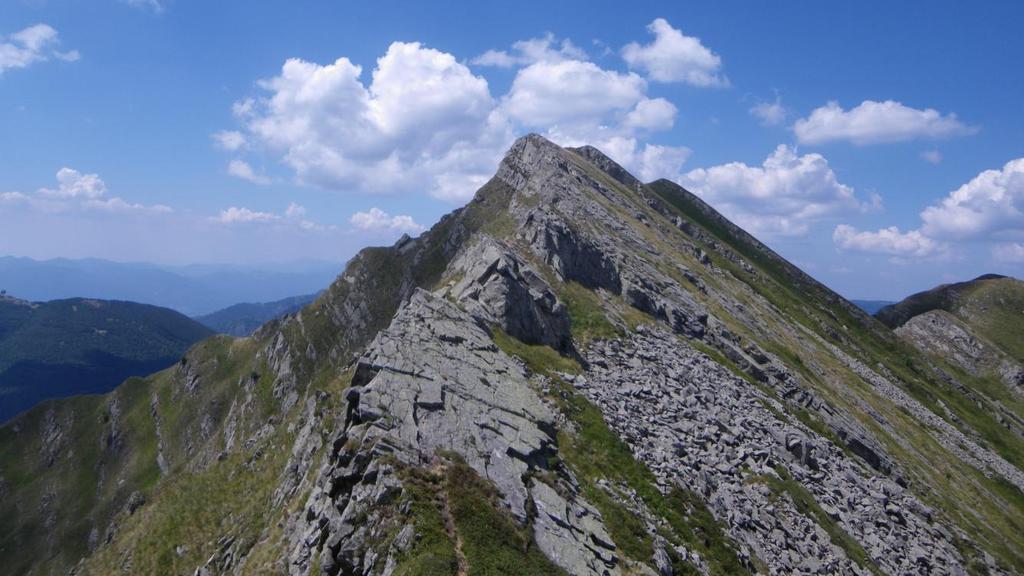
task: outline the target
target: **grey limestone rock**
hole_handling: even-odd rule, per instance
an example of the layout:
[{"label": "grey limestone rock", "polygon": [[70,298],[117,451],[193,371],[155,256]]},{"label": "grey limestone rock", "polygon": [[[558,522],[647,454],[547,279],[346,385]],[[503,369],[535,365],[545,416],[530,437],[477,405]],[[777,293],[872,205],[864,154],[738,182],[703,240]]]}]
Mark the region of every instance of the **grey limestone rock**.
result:
[{"label": "grey limestone rock", "polygon": [[545,470],[556,449],[554,414],[531,387],[524,368],[494,345],[488,332],[469,314],[442,297],[418,289],[398,312],[389,327],[377,335],[357,364],[352,386],[347,395],[349,408],[343,430],[335,437],[329,458],[306,505],[304,519],[295,527],[289,571],[305,575],[317,554],[324,574],[376,574],[377,566],[395,566],[386,559],[390,551],[373,549],[371,535],[383,528],[375,506],[393,501],[403,489],[391,466],[380,462],[384,454],[408,466],[429,466],[440,452],[458,453],[480,476],[494,483],[511,515],[524,525],[530,520],[529,509],[539,511],[533,526],[537,544],[555,562],[571,574],[589,575],[618,574],[618,558],[598,512],[578,494],[578,486],[561,479],[564,497],[547,484],[527,479],[536,471]]},{"label": "grey limestone rock", "polygon": [[572,348],[569,318],[566,308],[540,274],[500,242],[488,236],[481,236],[449,266],[448,273],[461,279],[450,289],[450,294],[467,309],[469,313],[487,323],[498,326],[507,333],[527,343],[548,345],[558,350],[566,351]]}]

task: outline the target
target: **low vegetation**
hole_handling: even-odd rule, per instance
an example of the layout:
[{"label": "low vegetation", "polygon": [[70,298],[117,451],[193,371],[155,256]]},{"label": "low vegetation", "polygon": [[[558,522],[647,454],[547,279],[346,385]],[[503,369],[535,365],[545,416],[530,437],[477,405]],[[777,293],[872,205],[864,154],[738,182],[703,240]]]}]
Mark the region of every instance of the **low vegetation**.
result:
[{"label": "low vegetation", "polygon": [[483,479],[456,454],[439,455],[439,464],[429,468],[402,468],[401,475],[417,536],[414,547],[399,557],[395,575],[429,575],[463,574],[470,576],[558,576],[565,575],[535,546],[529,526],[520,526],[502,505],[498,493],[491,483]]},{"label": "low vegetation", "polygon": [[589,342],[595,340],[616,338],[623,334],[609,321],[606,315],[607,306],[596,293],[575,282],[569,282],[562,285],[560,291],[560,297],[566,304],[570,318],[572,336],[575,341],[585,346]]},{"label": "low vegetation", "polygon": [[495,343],[502,351],[511,356],[520,358],[529,369],[535,373],[541,374],[572,373],[579,373],[583,370],[580,365],[575,359],[560,355],[557,351],[547,346],[527,344],[511,336],[497,328],[492,328],[492,336]]}]

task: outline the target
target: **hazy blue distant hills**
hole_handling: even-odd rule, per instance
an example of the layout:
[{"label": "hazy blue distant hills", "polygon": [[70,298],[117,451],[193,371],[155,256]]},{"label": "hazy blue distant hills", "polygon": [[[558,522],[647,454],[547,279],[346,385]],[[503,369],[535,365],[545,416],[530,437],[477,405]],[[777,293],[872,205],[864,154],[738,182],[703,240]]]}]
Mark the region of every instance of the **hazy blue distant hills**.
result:
[{"label": "hazy blue distant hills", "polygon": [[236,304],[209,314],[194,318],[199,322],[220,333],[236,336],[248,336],[267,321],[297,312],[301,308],[315,300],[318,294],[299,295],[272,302],[260,303],[244,303]]},{"label": "hazy blue distant hills", "polygon": [[141,263],[121,263],[95,259],[75,260],[59,259],[40,261],[27,258],[0,257],[0,289],[29,301],[46,301],[65,298],[82,297],[129,301],[168,307],[190,316],[207,314],[240,302],[269,302],[296,295],[314,293],[327,287],[343,269],[343,264],[317,261],[301,262],[259,267],[208,264],[172,267]]},{"label": "hazy blue distant hills", "polygon": [[859,300],[855,299],[850,301],[869,314],[875,315],[874,314],[884,307],[894,304],[894,301],[880,300]]},{"label": "hazy blue distant hills", "polygon": [[212,330],[174,310],[130,302],[108,301],[78,298],[39,303],[33,303],[8,297],[0,297],[0,422],[5,420],[45,399],[109,391],[130,376],[143,375],[171,366],[194,343],[213,334]]}]

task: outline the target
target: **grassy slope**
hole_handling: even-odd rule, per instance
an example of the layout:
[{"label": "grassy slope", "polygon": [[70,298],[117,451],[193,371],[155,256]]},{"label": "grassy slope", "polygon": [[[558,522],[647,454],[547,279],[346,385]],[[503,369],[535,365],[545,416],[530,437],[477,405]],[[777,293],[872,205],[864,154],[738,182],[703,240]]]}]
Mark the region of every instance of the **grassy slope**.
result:
[{"label": "grassy slope", "polygon": [[1024,362],[1024,281],[1011,278],[977,281],[965,291],[959,307],[954,313],[980,335],[1001,348],[1005,352],[1019,361]]},{"label": "grassy slope", "polygon": [[[256,442],[220,456],[208,467],[197,470],[181,469],[156,486],[149,495],[149,502],[134,515],[123,520],[117,539],[111,546],[104,547],[86,563],[86,573],[101,574],[113,573],[130,556],[132,574],[186,573],[202,564],[221,547],[221,537],[229,536],[240,555],[251,554],[244,573],[257,574],[280,570],[285,548],[279,526],[287,513],[296,510],[308,492],[302,489],[280,508],[272,507],[272,497],[288,458],[300,422],[301,408],[297,406],[280,417],[283,424]],[[311,383],[311,387],[323,394],[315,394],[318,412],[334,416],[342,415],[344,408],[341,398],[350,380],[350,373],[323,377]],[[274,413],[270,391],[257,384],[254,392],[259,412],[265,416]],[[242,375],[253,366],[249,357],[231,367],[229,376]]]},{"label": "grassy slope", "polygon": [[[149,387],[166,377],[163,373],[146,379],[132,378],[107,397],[87,396],[46,403],[18,418],[15,425],[0,428],[0,467],[6,494],[0,502],[0,518],[17,518],[17,522],[0,523],[0,563],[15,573],[50,573],[52,568],[74,562],[88,551],[89,538],[93,525],[104,526],[123,508],[132,492],[150,490],[159,478],[153,422],[149,415]],[[69,421],[61,442],[65,447],[50,457],[43,443],[48,416],[61,425]],[[111,438],[111,406],[115,401],[120,407],[120,434]]]},{"label": "grassy slope", "polygon": [[944,310],[956,316],[980,336],[995,344],[1012,357],[1024,362],[1024,281],[1009,277],[994,275],[985,275],[970,281],[944,285],[912,295],[902,301],[882,309],[876,315],[883,323],[895,328],[915,316],[931,310]]}]

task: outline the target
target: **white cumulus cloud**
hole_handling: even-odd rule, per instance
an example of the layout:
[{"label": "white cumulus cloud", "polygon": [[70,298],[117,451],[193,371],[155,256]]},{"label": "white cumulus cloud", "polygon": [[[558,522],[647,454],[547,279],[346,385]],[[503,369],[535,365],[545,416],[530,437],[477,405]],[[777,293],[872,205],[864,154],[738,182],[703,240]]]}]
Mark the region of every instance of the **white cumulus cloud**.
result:
[{"label": "white cumulus cloud", "polygon": [[343,57],[326,66],[298,59],[287,60],[278,76],[261,82],[266,97],[238,102],[233,113],[245,122],[250,137],[265,147],[281,153],[283,162],[293,169],[300,182],[341,191],[388,192],[426,189],[437,196],[468,198],[477,188],[450,190],[446,186],[480,185],[486,180],[486,171],[492,171],[509,139],[501,120],[492,117],[495,105],[485,79],[473,74],[451,55],[413,43],[394,42],[378,61],[368,84],[362,80],[362,68]]},{"label": "white cumulus cloud", "polygon": [[936,205],[926,208],[922,213],[923,231],[931,237],[954,239],[980,239],[1002,234],[1024,234],[1024,157],[1006,163],[1001,170],[985,170],[950,194]]},{"label": "white cumulus cloud", "polygon": [[538,62],[519,71],[505,100],[504,108],[510,116],[529,127],[546,127],[584,122],[596,123],[612,112],[626,113],[633,109],[645,96],[646,84],[640,76],[632,73],[625,74],[601,68],[592,62],[569,60],[558,62]]},{"label": "white cumulus cloud", "polygon": [[60,43],[58,31],[46,24],[36,24],[9,35],[5,38],[0,35],[0,77],[7,69],[14,69],[25,68],[37,62],[45,61],[52,57],[65,61],[73,62],[79,59],[80,55],[77,50],[62,52],[58,51],[57,47]]},{"label": "white cumulus cloud", "polygon": [[[493,97],[487,82],[451,55],[413,42],[394,42],[369,72],[343,56],[326,65],[295,58],[286,61],[278,75],[257,83],[263,92],[237,101],[231,109],[240,129],[219,131],[212,136],[219,147],[229,151],[272,154],[291,170],[297,183],[353,194],[426,192],[435,197],[456,202],[466,200],[493,175],[496,165],[517,135],[536,130],[563,146],[594,145],[641,177],[678,177],[690,150],[684,146],[649,141],[655,134],[672,128],[679,110],[668,99],[648,96],[648,83],[640,74],[602,68],[570,41],[548,36],[516,42],[508,52],[491,51],[473,60],[475,64],[516,67],[515,75],[506,94]],[[236,158],[229,168],[238,177],[262,181],[244,158]],[[676,39],[656,21],[651,27],[671,47]],[[656,40],[657,52],[666,48]]]},{"label": "white cumulus cloud", "polygon": [[876,201],[862,203],[856,196],[852,188],[840,182],[825,158],[819,154],[799,155],[786,145],[780,145],[759,167],[737,162],[692,170],[678,179],[680,184],[701,197],[747,230],[757,234],[784,236],[798,236],[808,232],[811,224],[828,217],[870,209]]},{"label": "white cumulus cloud", "polygon": [[920,257],[932,255],[941,248],[939,243],[923,234],[918,230],[911,230],[903,233],[895,226],[881,229],[877,231],[860,231],[848,225],[842,224],[836,227],[833,233],[833,241],[842,248],[868,252],[872,252],[905,257]]},{"label": "white cumulus cloud", "polygon": [[327,232],[337,231],[337,227],[329,224],[322,224],[306,219],[307,209],[301,205],[291,201],[282,213],[254,210],[249,208],[232,206],[222,211],[216,216],[208,219],[214,222],[227,225],[257,225],[268,226],[273,230],[280,231]]},{"label": "white cumulus cloud", "polygon": [[1007,162],[1001,169],[985,170],[936,203],[921,211],[921,227],[903,233],[893,226],[874,232],[861,232],[845,225],[838,227],[833,237],[839,247],[897,255],[922,256],[943,251],[954,243],[975,243],[988,246],[994,260],[1001,262],[1016,262],[1024,245],[1020,243],[1024,237],[1024,157]]},{"label": "white cumulus cloud", "polygon": [[234,159],[229,162],[227,171],[231,175],[258,185],[266,185],[270,183],[270,179],[264,175],[256,173],[254,169],[245,160]]},{"label": "white cumulus cloud", "polygon": [[245,147],[247,143],[245,137],[241,132],[234,130],[223,130],[210,135],[218,147],[228,151],[237,151]]},{"label": "white cumulus cloud", "polygon": [[469,62],[474,65],[508,68],[527,65],[544,61],[555,62],[568,59],[579,60],[584,60],[588,57],[583,50],[576,46],[568,39],[564,39],[559,42],[553,34],[549,33],[542,37],[514,42],[511,51],[497,50],[489,50]]},{"label": "white cumulus cloud", "polygon": [[365,231],[382,231],[412,233],[418,233],[423,231],[424,227],[416,223],[410,215],[391,215],[381,209],[374,207],[367,211],[354,213],[350,218],[350,222],[355,228]]},{"label": "white cumulus cloud", "polygon": [[933,109],[915,109],[892,100],[882,102],[867,100],[849,110],[844,110],[835,100],[814,110],[808,117],[797,120],[793,128],[799,143],[816,144],[844,140],[859,145],[906,141],[917,139],[938,139],[975,133],[978,128],[962,123],[954,113],[944,115]]},{"label": "white cumulus cloud", "polygon": [[25,208],[37,212],[62,213],[74,210],[88,211],[150,213],[155,214],[173,212],[171,208],[163,204],[149,205],[129,202],[118,196],[107,196],[107,185],[96,173],[83,173],[69,167],[62,167],[56,174],[57,185],[55,188],[41,187],[33,194],[26,194],[19,192],[8,192],[0,193],[0,204]]},{"label": "white cumulus cloud", "polygon": [[622,50],[622,56],[631,68],[643,70],[650,79],[659,82],[680,82],[702,87],[721,86],[728,85],[728,81],[721,73],[722,62],[720,57],[702,44],[699,38],[684,35],[680,30],[673,28],[664,18],[657,18],[647,28],[656,37],[652,43],[643,45],[634,42],[626,45]]},{"label": "white cumulus cloud", "polygon": [[666,130],[672,128],[678,109],[670,102],[663,98],[645,98],[636,104],[635,108],[626,114],[624,122],[624,127],[648,130]]},{"label": "white cumulus cloud", "polygon": [[782,124],[788,114],[787,109],[782,105],[780,100],[777,98],[772,102],[762,102],[755,105],[748,110],[751,115],[759,119],[760,123],[765,126],[776,126]]},{"label": "white cumulus cloud", "polygon": [[96,174],[82,174],[70,167],[63,167],[57,172],[56,177],[59,186],[55,189],[45,188],[39,188],[39,194],[48,197],[61,199],[80,198],[96,199],[106,194],[106,186],[102,179]]},{"label": "white cumulus cloud", "polygon": [[253,223],[262,223],[276,221],[281,217],[276,214],[268,212],[255,211],[248,208],[232,206],[222,211],[215,219],[220,222],[226,224]]},{"label": "white cumulus cloud", "polygon": [[685,146],[658,145],[642,141],[640,135],[671,129],[678,111],[672,103],[662,98],[650,98],[646,95],[647,84],[639,75],[604,69],[593,63],[576,60],[565,60],[556,62],[538,62],[519,70],[508,93],[502,101],[502,112],[521,127],[543,130],[547,137],[563,146],[593,145],[646,181],[660,177],[673,178],[678,177],[682,165],[691,153]]}]

